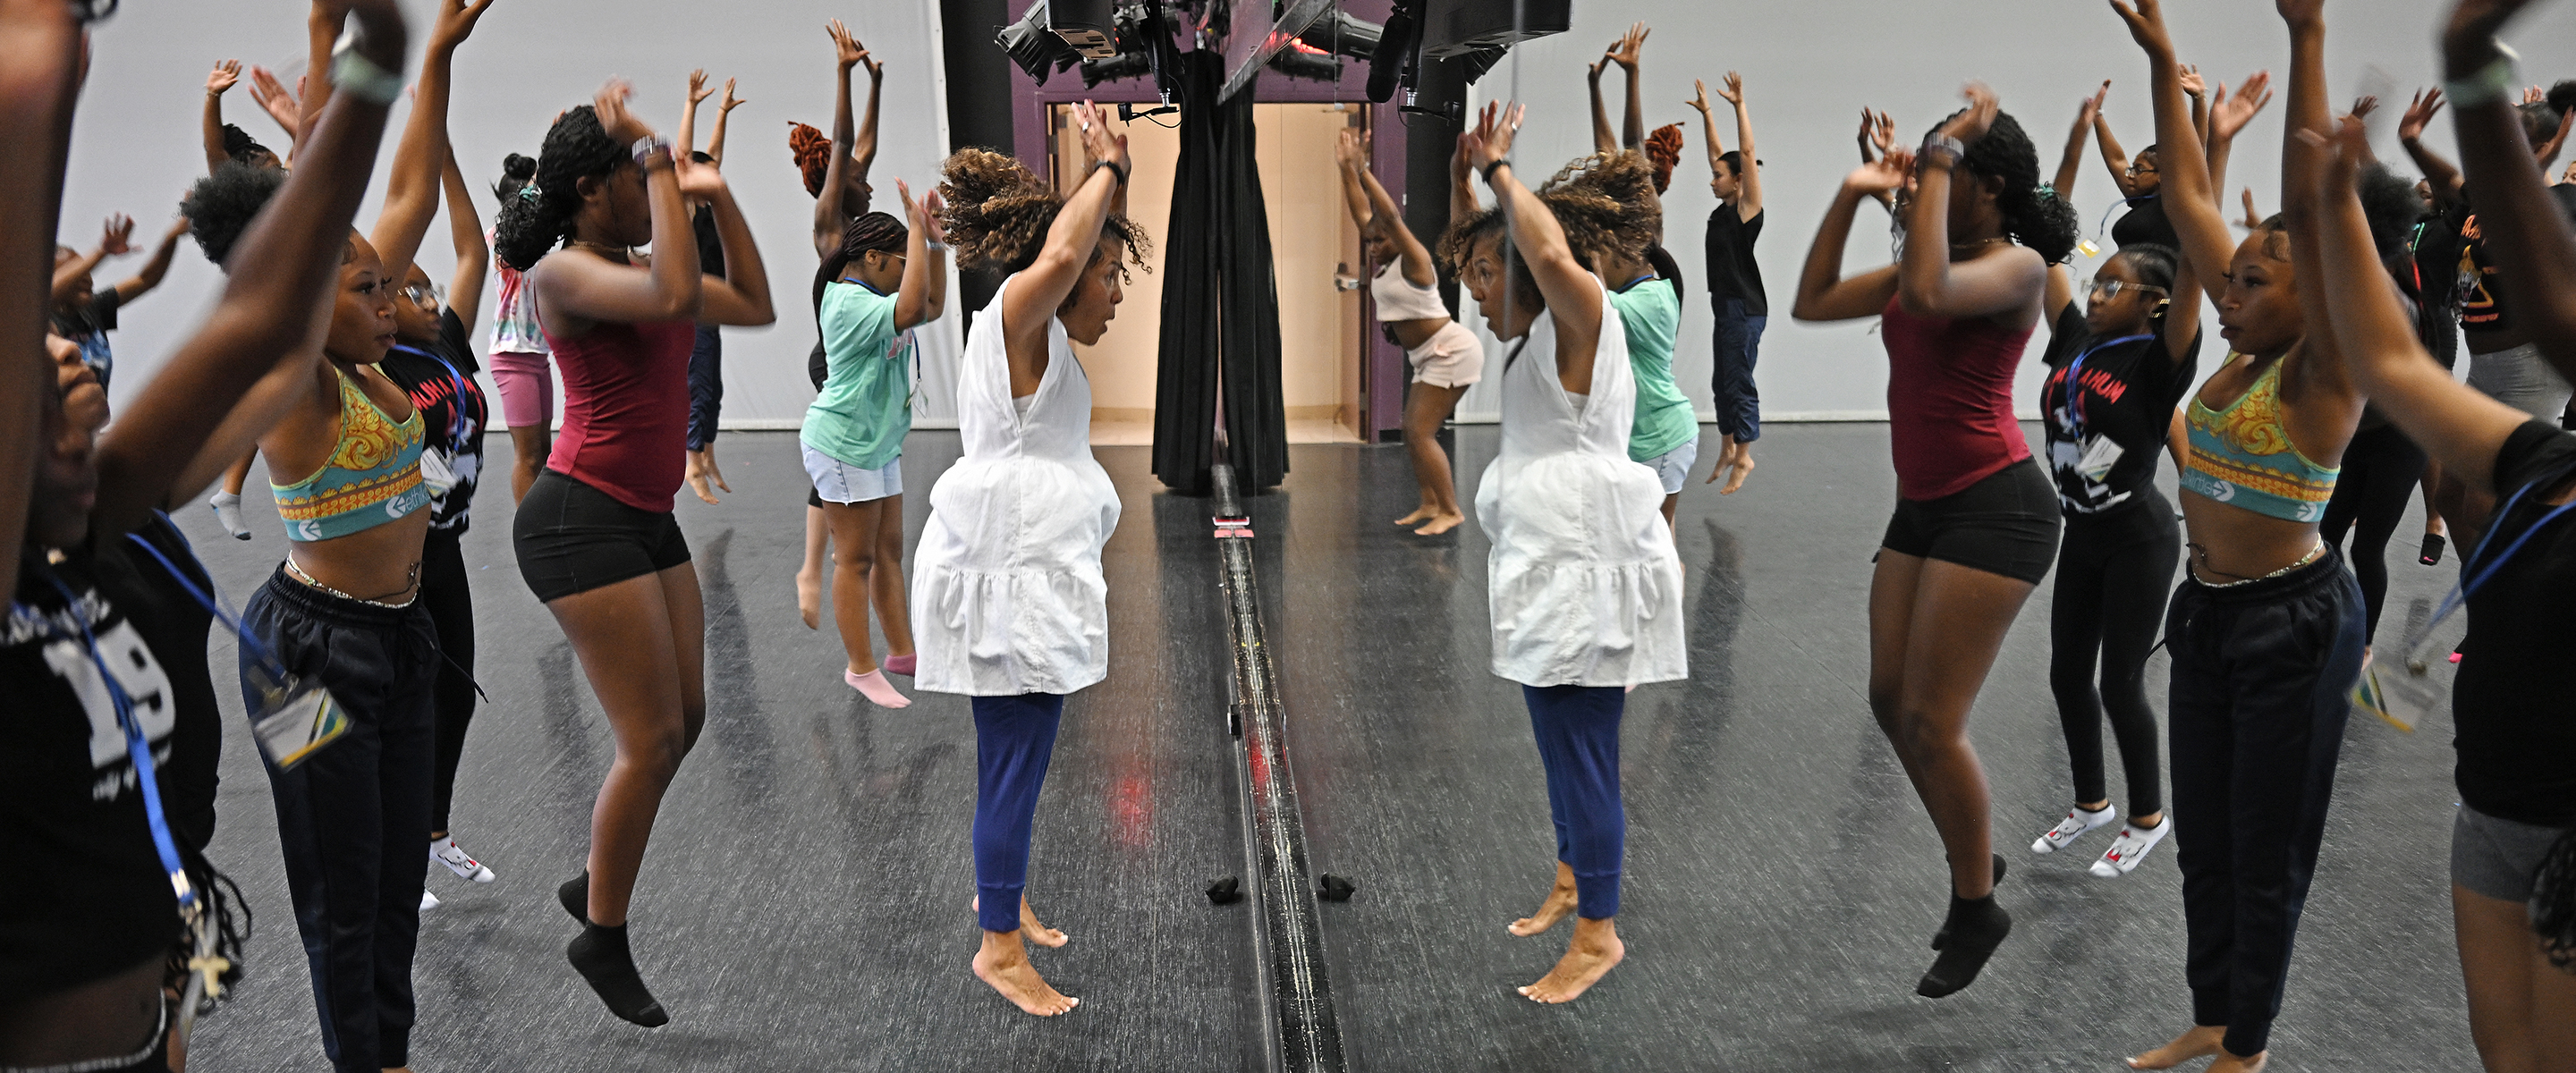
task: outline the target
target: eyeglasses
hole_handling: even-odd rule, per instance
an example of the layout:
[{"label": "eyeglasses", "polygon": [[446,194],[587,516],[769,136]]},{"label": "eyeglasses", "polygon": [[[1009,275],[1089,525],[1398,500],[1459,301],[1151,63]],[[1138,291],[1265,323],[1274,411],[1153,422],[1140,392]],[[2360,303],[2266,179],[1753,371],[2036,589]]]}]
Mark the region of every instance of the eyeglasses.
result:
[{"label": "eyeglasses", "polygon": [[2132,161],[2127,168],[2127,174],[2134,175],[2145,173],[2155,173],[2158,169],[2155,164],[2139,161]]},{"label": "eyeglasses", "polygon": [[403,297],[418,306],[430,307],[439,305],[444,295],[443,289],[434,284],[422,283],[411,285],[398,292]]},{"label": "eyeglasses", "polygon": [[2123,291],[2132,290],[2144,292],[2169,295],[2169,291],[2163,287],[2110,279],[2093,278],[2086,281],[2087,292],[2091,296],[2106,300],[2116,300]]}]

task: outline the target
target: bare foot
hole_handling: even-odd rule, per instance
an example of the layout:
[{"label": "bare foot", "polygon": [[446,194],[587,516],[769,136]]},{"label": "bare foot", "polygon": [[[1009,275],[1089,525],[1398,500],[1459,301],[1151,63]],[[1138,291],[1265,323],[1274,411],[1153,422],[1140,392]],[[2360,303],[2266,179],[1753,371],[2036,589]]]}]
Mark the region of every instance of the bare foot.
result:
[{"label": "bare foot", "polygon": [[2133,1069],[2165,1069],[2199,1058],[2222,1053],[2221,1043],[2225,1032],[2224,1026],[2196,1026],[2166,1045],[2127,1059],[2127,1065]]},{"label": "bare foot", "polygon": [[[1069,942],[1069,937],[1061,930],[1049,928],[1036,918],[1024,894],[1020,904],[1021,918],[1021,936],[1026,941],[1050,948],[1061,948]],[[980,913],[980,895],[970,901],[970,908]]]},{"label": "bare foot", "polygon": [[984,931],[982,947],[971,963],[974,974],[1025,1012],[1036,1016],[1055,1016],[1068,1012],[1079,1005],[1080,1000],[1060,994],[1042,979],[1028,960],[1018,932],[1000,933]]},{"label": "bare foot", "polygon": [[1429,504],[1424,504],[1408,514],[1393,521],[1394,526],[1414,526],[1436,517],[1438,512],[1434,506]]},{"label": "bare foot", "polygon": [[1726,480],[1720,491],[1720,495],[1728,495],[1740,489],[1756,466],[1747,444],[1739,444],[1728,463],[1731,467]]},{"label": "bare foot", "polygon": [[1566,953],[1549,973],[1536,983],[1518,989],[1519,993],[1537,1002],[1553,1004],[1569,1002],[1580,996],[1624,958],[1624,945],[1615,933],[1614,921],[1608,918],[1597,920],[1579,918]]},{"label": "bare foot", "polygon": [[796,578],[797,601],[799,613],[804,625],[810,630],[818,629],[822,597],[821,577],[809,576],[800,570]]},{"label": "bare foot", "polygon": [[2206,1068],[2205,1073],[2261,1073],[2267,1064],[2268,1050],[2249,1057],[2239,1057],[2227,1052],[2222,1049],[2214,1062]]},{"label": "bare foot", "polygon": [[1527,937],[1545,932],[1574,911],[1577,903],[1577,894],[1570,866],[1560,861],[1552,888],[1539,909],[1530,916],[1518,919],[1507,926],[1507,930],[1516,936]]},{"label": "bare foot", "polygon": [[1432,515],[1424,525],[1414,530],[1416,536],[1434,536],[1446,533],[1464,522],[1463,513],[1447,513]]}]

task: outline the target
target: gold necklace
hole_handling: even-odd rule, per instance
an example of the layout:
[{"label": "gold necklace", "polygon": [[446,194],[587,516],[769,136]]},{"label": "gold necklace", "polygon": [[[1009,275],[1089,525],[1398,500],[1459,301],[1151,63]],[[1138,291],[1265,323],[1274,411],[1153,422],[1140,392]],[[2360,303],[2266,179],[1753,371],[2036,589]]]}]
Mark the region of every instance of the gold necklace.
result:
[{"label": "gold necklace", "polygon": [[573,239],[567,242],[568,247],[587,249],[604,255],[613,254],[621,258],[632,259],[632,247],[617,246],[577,239]]}]

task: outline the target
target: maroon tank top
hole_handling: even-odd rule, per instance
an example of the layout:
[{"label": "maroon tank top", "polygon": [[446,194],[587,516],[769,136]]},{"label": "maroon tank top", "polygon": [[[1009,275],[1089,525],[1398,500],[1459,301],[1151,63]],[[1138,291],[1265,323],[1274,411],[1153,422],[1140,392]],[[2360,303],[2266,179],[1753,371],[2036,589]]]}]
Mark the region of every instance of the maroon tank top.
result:
[{"label": "maroon tank top", "polygon": [[1888,391],[1893,459],[1901,498],[1923,502],[1952,495],[2033,454],[2013,412],[2013,377],[2033,329],[2008,330],[1985,318],[1949,319],[1910,315],[1892,297],[1883,313],[1881,334],[1891,361]]},{"label": "maroon tank top", "polygon": [[655,513],[672,512],[676,492],[683,482],[690,397],[687,373],[696,328],[690,320],[639,324],[599,323],[587,334],[573,339],[546,334],[565,387],[564,418],[547,463],[548,467],[593,487],[630,506]]}]

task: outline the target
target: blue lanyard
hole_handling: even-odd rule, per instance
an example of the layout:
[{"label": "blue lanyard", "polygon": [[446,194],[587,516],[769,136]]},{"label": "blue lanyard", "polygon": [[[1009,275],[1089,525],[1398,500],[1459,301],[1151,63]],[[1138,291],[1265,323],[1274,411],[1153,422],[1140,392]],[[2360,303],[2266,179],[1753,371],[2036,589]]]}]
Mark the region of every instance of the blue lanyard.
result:
[{"label": "blue lanyard", "polygon": [[[2495,534],[2492,525],[2468,558],[2474,574],[2455,586],[2428,622],[2440,622],[2464,603],[2469,596],[2482,587],[2539,531],[2576,508],[2576,499],[2567,504],[2560,505],[2529,525],[2491,561],[2482,561],[2488,546]],[[2532,488],[2555,483],[2569,472],[2563,468],[2550,475],[2531,482],[2518,489],[2492,517],[2501,523]]]},{"label": "blue lanyard", "polygon": [[[231,613],[212,596],[198,586],[165,554],[138,533],[128,532],[127,538],[150,554],[163,565],[169,574],[215,619],[230,629],[261,664],[283,676],[283,665],[241,621],[237,615]],[[156,511],[165,521],[166,514]]]},{"label": "blue lanyard", "polygon": [[2095,235],[2102,235],[2107,229],[2113,212],[2125,207],[2134,207],[2140,202],[2157,199],[2160,193],[2144,195],[2122,199],[2106,210],[2096,228]]},{"label": "blue lanyard", "polygon": [[2087,423],[2081,398],[2082,386],[2079,379],[2083,362],[2094,354],[2111,347],[2139,341],[2150,341],[2156,337],[2151,334],[2136,334],[2098,343],[2081,351],[2066,367],[2062,376],[2062,385],[2072,426],[2070,430],[2072,437],[2080,441]]},{"label": "blue lanyard", "polygon": [[448,441],[451,453],[461,449],[461,443],[469,423],[466,412],[466,399],[467,387],[459,371],[443,357],[429,350],[398,344],[397,349],[423,356],[435,361],[449,374],[454,391],[451,407]]},{"label": "blue lanyard", "polygon": [[132,709],[132,701],[99,652],[94,632],[77,596],[56,576],[48,570],[45,579],[64,597],[68,613],[79,626],[89,657],[107,690],[126,740],[129,757],[144,800],[150,833],[159,859],[167,873],[183,916],[196,910],[198,898],[185,872],[167,824],[150,749]]}]

